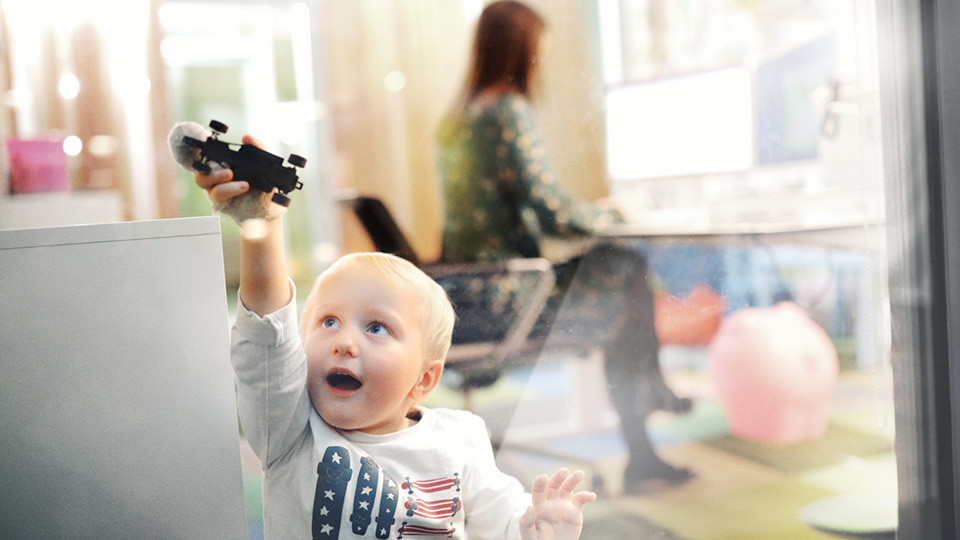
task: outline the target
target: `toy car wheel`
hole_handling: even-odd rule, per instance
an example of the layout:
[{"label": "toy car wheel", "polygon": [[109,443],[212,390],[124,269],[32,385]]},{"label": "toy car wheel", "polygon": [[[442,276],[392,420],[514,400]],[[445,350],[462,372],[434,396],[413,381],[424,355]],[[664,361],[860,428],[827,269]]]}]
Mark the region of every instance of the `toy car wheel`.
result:
[{"label": "toy car wheel", "polygon": [[194,170],[201,173],[209,175],[212,170],[210,166],[206,163],[201,161],[195,161],[192,165]]},{"label": "toy car wheel", "polygon": [[307,161],[304,157],[294,154],[290,154],[287,160],[293,166],[301,168],[305,167]]},{"label": "toy car wheel", "polygon": [[225,134],[228,130],[228,126],[220,122],[215,120],[210,120],[209,127],[213,130],[219,133]]},{"label": "toy car wheel", "polygon": [[290,198],[286,196],[281,193],[277,192],[278,193],[274,193],[271,199],[274,203],[284,207],[288,207],[290,203]]}]

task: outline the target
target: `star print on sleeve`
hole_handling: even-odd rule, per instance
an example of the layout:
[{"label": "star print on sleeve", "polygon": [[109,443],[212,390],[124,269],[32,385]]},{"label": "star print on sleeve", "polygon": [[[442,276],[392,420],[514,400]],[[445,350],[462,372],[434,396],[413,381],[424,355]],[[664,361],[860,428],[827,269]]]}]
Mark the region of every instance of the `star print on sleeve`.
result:
[{"label": "star print on sleeve", "polygon": [[352,473],[349,454],[345,448],[338,446],[331,446],[326,449],[323,459],[317,466],[318,477],[315,492],[312,528],[313,540],[329,539],[334,540],[339,538],[340,527],[345,496]]}]

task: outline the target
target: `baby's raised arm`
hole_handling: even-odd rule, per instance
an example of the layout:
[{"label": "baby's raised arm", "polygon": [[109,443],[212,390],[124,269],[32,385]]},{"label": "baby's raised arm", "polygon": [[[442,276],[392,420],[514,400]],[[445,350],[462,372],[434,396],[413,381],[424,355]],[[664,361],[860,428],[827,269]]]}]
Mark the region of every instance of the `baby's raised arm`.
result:
[{"label": "baby's raised arm", "polygon": [[533,506],[529,507],[519,521],[521,540],[577,540],[580,536],[583,523],[583,507],[597,498],[593,492],[582,491],[574,493],[575,489],[584,476],[583,471],[577,471],[571,474],[567,469],[561,468],[551,476],[541,475],[535,479],[531,490]]},{"label": "baby's raised arm", "polygon": [[[292,294],[288,281],[281,215],[286,209],[270,201],[271,193],[258,194],[267,211],[265,219],[249,220],[242,223],[241,248],[240,296],[245,307],[258,315],[263,316],[273,312],[289,303]],[[211,201],[216,204],[249,192],[249,183],[241,181],[233,181],[233,173],[230,169],[216,168],[208,175],[197,173],[194,178],[198,186],[206,190]],[[264,148],[260,141],[248,135],[243,137],[242,143]]]}]

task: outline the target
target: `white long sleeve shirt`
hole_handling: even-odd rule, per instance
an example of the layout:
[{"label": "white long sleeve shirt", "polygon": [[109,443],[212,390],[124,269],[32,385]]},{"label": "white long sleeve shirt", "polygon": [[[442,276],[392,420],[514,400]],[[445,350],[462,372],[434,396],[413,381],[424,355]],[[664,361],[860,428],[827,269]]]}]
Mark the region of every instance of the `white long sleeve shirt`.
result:
[{"label": "white long sleeve shirt", "polygon": [[326,424],[314,410],[306,389],[307,364],[298,332],[296,304],[292,303],[262,318],[239,305],[232,336],[231,356],[237,378],[239,414],[245,437],[264,465],[264,522],[266,539],[305,539],[437,537],[464,539],[470,534],[487,540],[519,538],[518,520],[531,501],[518,481],[497,468],[483,419],[466,411],[421,408],[421,420],[407,429],[383,435],[339,431]]}]

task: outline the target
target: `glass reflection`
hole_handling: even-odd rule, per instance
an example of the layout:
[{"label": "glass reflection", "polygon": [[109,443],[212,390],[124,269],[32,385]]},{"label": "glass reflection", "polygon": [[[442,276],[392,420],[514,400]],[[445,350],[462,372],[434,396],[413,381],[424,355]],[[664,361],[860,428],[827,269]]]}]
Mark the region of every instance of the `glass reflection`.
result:
[{"label": "glass reflection", "polygon": [[[689,414],[657,413],[645,425],[659,454],[694,471],[692,480],[633,495],[623,494],[624,445],[597,354],[546,355],[508,370],[490,386],[470,392],[469,403],[495,430],[502,467],[529,483],[532,474],[561,464],[585,469],[602,497],[589,508],[584,538],[816,538],[858,534],[892,538],[897,526],[897,456],[894,451],[892,328],[909,328],[911,294],[926,295],[925,273],[908,267],[888,281],[887,270],[910,256],[908,240],[887,250],[887,198],[903,196],[907,179],[885,177],[883,136],[890,137],[889,117],[881,117],[878,39],[877,4],[868,0],[702,0],[607,0],[555,2],[530,1],[545,16],[555,38],[540,81],[537,113],[560,180],[576,197],[613,197],[630,220],[605,234],[640,245],[651,266],[663,373],[676,393],[695,399]],[[69,177],[42,201],[50,215],[79,222],[209,214],[209,206],[188,177],[168,164],[163,141],[172,122],[221,120],[232,126],[232,137],[254,131],[278,154],[299,153],[309,160],[305,190],[288,215],[291,259],[299,290],[307,292],[313,275],[338,253],[372,248],[367,233],[336,202],[345,194],[370,194],[386,201],[419,254],[429,260],[439,257],[443,213],[436,167],[435,130],[461,84],[472,30],[483,2],[419,1],[236,2],[139,1],[70,3],[40,0],[3,3],[4,68],[0,72],[5,107],[0,123],[10,158],[0,197],[0,225],[32,225],[11,149],[22,139],[78,141],[62,160]],[[257,532],[259,469],[245,461],[251,535]],[[433,397],[436,406],[462,406],[465,398],[452,383]],[[235,268],[236,236],[224,226],[226,268]],[[595,240],[554,243],[548,256],[559,257]],[[907,365],[921,344],[900,350]],[[890,290],[900,308],[891,315]]]}]

